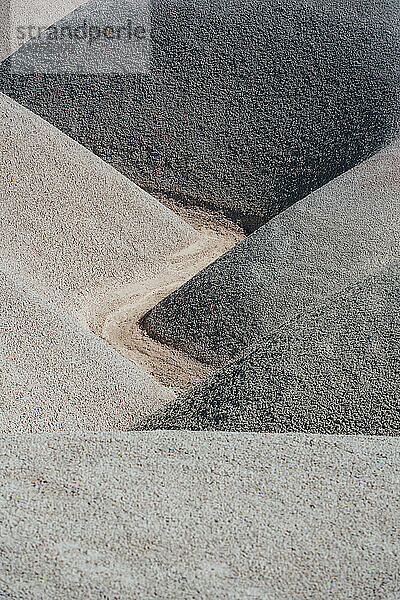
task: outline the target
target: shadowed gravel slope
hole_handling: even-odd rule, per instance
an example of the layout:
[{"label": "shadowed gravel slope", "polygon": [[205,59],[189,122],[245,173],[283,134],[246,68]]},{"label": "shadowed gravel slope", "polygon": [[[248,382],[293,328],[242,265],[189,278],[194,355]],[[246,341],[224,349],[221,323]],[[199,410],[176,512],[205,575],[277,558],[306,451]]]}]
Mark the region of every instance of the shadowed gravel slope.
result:
[{"label": "shadowed gravel slope", "polygon": [[[252,232],[271,217],[379,149],[392,135],[398,113],[399,18],[398,4],[393,0],[361,0],[354,5],[344,0],[335,0],[330,4],[307,0],[284,0],[278,4],[260,1],[223,3],[218,0],[184,1],[150,0],[152,54],[145,73],[128,73],[132,66],[127,58],[116,74],[40,74],[52,61],[54,52],[61,55],[65,69],[76,60],[76,51],[64,52],[46,38],[26,46],[3,65],[0,89],[49,121],[147,189],[171,195],[186,203],[199,204],[221,210]],[[104,25],[110,13],[122,24],[135,2],[94,0],[82,6],[57,25],[75,28],[94,16]],[[98,62],[107,63],[105,43],[99,45]],[[21,67],[33,74],[19,75],[6,72]],[[95,64],[92,47],[88,60]]]},{"label": "shadowed gravel slope", "polygon": [[104,596],[124,600],[189,599],[248,600],[294,600],[349,600],[393,600],[400,588],[397,541],[400,535],[399,476],[399,439],[299,435],[203,434],[157,432],[149,434],[81,434],[1,437],[0,548],[1,590],[16,598],[64,600],[103,600]]},{"label": "shadowed gravel slope", "polygon": [[339,177],[277,216],[266,225],[201,272],[151,310],[143,320],[143,326],[153,337],[182,350],[205,363],[220,365],[233,358],[243,349],[260,341],[277,327],[298,314],[310,309],[331,295],[371,274],[400,257],[400,145],[391,145],[380,153]]},{"label": "shadowed gravel slope", "polygon": [[384,271],[337,295],[316,311],[284,324],[262,342],[239,355],[236,360],[143,423],[141,427],[148,429],[199,429],[249,431],[400,435],[400,262],[396,262]]},{"label": "shadowed gravel slope", "polygon": [[71,319],[40,298],[0,268],[0,432],[36,432],[66,430],[112,430],[131,429],[138,419],[171,400],[174,395],[119,355],[107,344],[91,333],[82,329]]}]

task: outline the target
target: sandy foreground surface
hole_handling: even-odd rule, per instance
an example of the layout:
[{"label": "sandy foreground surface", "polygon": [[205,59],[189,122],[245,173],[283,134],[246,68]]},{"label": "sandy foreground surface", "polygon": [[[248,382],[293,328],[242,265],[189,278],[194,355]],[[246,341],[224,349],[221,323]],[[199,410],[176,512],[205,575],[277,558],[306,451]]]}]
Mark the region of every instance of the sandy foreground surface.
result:
[{"label": "sandy foreground surface", "polygon": [[152,433],[8,436],[0,438],[1,481],[0,502],[0,593],[14,600],[55,600],[154,599],[283,600],[350,600],[395,600],[400,583],[398,552],[400,513],[398,490],[400,482],[399,460],[400,444],[398,438],[244,434],[156,432]]}]

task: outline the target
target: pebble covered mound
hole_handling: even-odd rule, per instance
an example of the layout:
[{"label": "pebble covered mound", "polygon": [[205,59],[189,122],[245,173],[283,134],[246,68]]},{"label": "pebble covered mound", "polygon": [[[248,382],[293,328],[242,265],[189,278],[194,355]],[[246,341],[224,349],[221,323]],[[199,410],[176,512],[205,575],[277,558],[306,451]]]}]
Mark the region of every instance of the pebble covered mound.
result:
[{"label": "pebble covered mound", "polygon": [[239,357],[207,380],[153,415],[140,426],[146,429],[177,429],[282,432],[303,432],[332,434],[400,435],[399,391],[400,367],[400,261],[381,272],[336,295],[314,312],[302,315],[280,327],[261,343],[241,353]]},{"label": "pebble covered mound", "polygon": [[234,358],[241,350],[264,339],[277,327],[299,314],[311,309],[331,295],[364,278],[400,257],[400,145],[392,144],[378,154],[337,178],[274,218],[266,225],[198,274],[152,309],[143,320],[142,325],[150,335],[208,364],[221,365]]},{"label": "pebble covered mound", "polygon": [[[41,40],[29,42],[2,66],[0,89],[87,147],[146,189],[175,197],[185,204],[204,205],[223,212],[251,233],[282,210],[378,150],[392,135],[398,114],[399,12],[396,0],[361,0],[350,5],[347,0],[335,0],[322,6],[318,0],[282,0],[277,4],[258,0],[223,3],[217,0],[175,2],[150,0],[151,26],[145,34],[151,38],[151,52],[145,65],[136,66],[137,52],[130,52],[129,43],[122,47],[124,62],[114,67],[115,56],[109,39],[77,49],[74,41],[61,52],[58,43],[49,42],[44,32]],[[57,23],[57,32],[64,27],[74,30],[95,18],[103,26],[111,18],[124,26],[137,2],[122,0],[91,0]],[[117,72],[102,73],[110,67]]]}]

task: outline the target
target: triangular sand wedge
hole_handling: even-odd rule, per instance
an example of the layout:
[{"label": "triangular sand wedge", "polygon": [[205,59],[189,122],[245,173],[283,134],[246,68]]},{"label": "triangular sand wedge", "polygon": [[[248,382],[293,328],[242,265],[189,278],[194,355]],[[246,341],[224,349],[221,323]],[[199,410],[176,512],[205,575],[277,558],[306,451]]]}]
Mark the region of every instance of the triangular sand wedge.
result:
[{"label": "triangular sand wedge", "polygon": [[81,328],[70,318],[28,290],[0,268],[0,432],[35,432],[65,430],[118,430],[131,428],[138,418],[152,411],[172,398],[172,393],[158,384],[93,334]]},{"label": "triangular sand wedge", "polygon": [[0,142],[0,151],[2,155],[0,198],[1,207],[0,230],[1,245],[0,259],[37,292],[74,314],[93,297],[140,278],[150,278],[160,272],[171,254],[180,250],[197,239],[198,235],[192,228],[175,214],[108,165],[45,121],[0,93],[0,108],[2,115],[2,134]]}]

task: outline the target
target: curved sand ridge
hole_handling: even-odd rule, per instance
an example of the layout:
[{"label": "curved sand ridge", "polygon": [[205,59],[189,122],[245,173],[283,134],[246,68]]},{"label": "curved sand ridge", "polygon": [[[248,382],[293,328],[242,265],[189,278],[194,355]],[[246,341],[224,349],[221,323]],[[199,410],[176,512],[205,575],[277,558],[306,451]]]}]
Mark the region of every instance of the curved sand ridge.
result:
[{"label": "curved sand ridge", "polygon": [[1,591],[15,598],[63,600],[102,600],[106,597],[122,600],[176,599],[263,600],[267,598],[314,600],[349,600],[394,599],[399,588],[397,541],[400,535],[399,477],[400,438],[203,433],[154,432],[149,434],[80,434],[1,437],[0,546]]},{"label": "curved sand ridge", "polygon": [[[102,313],[99,309],[95,320],[91,324],[91,329],[110,344],[121,354],[152,375],[160,382],[179,391],[187,389],[211,373],[212,369],[180,351],[161,343],[149,336],[139,323],[154,305],[188,280],[195,274],[244,238],[243,232],[220,215],[207,213],[198,208],[184,208],[163,197],[163,201],[200,232],[199,240],[171,256],[162,273],[156,277],[121,287],[114,293],[111,310],[110,296],[106,297],[108,301]],[[83,322],[88,318],[82,314]]]},{"label": "curved sand ridge", "polygon": [[[396,0],[361,0],[350,5],[347,0],[335,0],[328,7],[317,0],[281,0],[280,4],[237,0],[227,3],[211,0],[179,2],[152,0],[149,4],[151,11],[151,55],[143,73],[136,70],[137,52],[129,56],[129,44],[123,44],[124,60],[114,75],[98,73],[98,65],[107,66],[108,41],[91,46],[87,57],[75,44],[62,46],[46,39],[27,44],[3,66],[0,89],[51,122],[150,191],[171,194],[189,204],[203,205],[223,211],[251,233],[273,216],[381,148],[392,137],[398,115],[399,13]],[[134,5],[146,7],[146,3],[121,0],[93,0],[59,22],[56,27],[76,27],[93,19],[104,25],[112,14],[117,23],[125,23]],[[6,73],[9,66],[26,71],[26,75]],[[51,65],[58,64],[54,75],[41,72]],[[110,63],[115,58],[110,49]]]},{"label": "curved sand ridge", "polygon": [[260,343],[244,351],[231,363],[187,394],[148,418],[141,426],[146,429],[200,429],[241,431],[335,433],[343,434],[400,435],[400,334],[400,260],[382,271],[333,297],[316,311],[300,315],[294,320],[283,324]]},{"label": "curved sand ridge", "polygon": [[0,273],[0,432],[36,432],[66,430],[112,430],[131,429],[138,419],[171,400],[173,395],[117,353],[104,342],[90,332],[83,330],[67,315],[36,295],[4,271],[2,266]]},{"label": "curved sand ridge", "polygon": [[277,216],[266,225],[201,272],[151,310],[144,320],[144,327],[153,337],[182,350],[194,358],[213,365],[222,365],[248,346],[261,341],[275,329],[297,315],[311,309],[342,289],[366,277],[400,257],[400,145],[393,144],[367,161],[342,175]]}]

